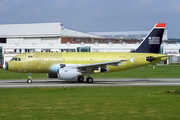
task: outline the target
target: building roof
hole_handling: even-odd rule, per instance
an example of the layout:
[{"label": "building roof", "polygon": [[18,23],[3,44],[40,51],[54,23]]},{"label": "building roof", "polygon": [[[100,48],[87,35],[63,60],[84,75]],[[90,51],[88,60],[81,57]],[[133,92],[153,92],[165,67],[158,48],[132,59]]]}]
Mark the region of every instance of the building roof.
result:
[{"label": "building roof", "polygon": [[62,31],[62,37],[84,37],[97,38],[105,38],[103,37],[99,37],[101,36],[91,34],[89,33],[85,33],[77,31],[64,28]]},{"label": "building roof", "polygon": [[117,31],[113,32],[89,32],[89,33],[102,36],[111,35],[138,35],[141,34],[139,35],[143,34],[147,35],[149,32],[150,31]]},{"label": "building roof", "polygon": [[61,23],[35,23],[31,24],[10,24],[0,25],[0,35],[1,39],[3,37],[34,37],[55,36],[61,36]]},{"label": "building roof", "polygon": [[[125,39],[129,38],[133,38],[138,39],[138,38],[142,39],[142,38],[146,37],[146,35],[151,31],[116,31],[112,32],[90,32],[88,33],[96,35],[109,38],[125,38]],[[168,40],[167,33],[168,35],[167,30],[165,30],[163,36],[163,40]]]},{"label": "building roof", "polygon": [[59,36],[68,37],[82,37],[99,38],[103,38],[96,35],[94,35],[87,33],[81,32],[73,30],[67,29],[64,28],[61,22],[56,22],[58,23],[40,23],[22,24],[8,24],[0,25],[0,38],[4,38],[19,37],[51,37],[51,36],[55,37]]}]

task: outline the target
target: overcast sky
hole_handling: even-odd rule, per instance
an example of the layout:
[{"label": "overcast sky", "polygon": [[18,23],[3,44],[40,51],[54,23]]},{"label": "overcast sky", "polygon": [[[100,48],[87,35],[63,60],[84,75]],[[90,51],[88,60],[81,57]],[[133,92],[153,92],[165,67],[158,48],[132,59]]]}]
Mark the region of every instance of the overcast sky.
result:
[{"label": "overcast sky", "polygon": [[84,32],[101,32],[124,31],[131,31],[138,30],[136,31],[151,30],[157,22],[167,23],[166,29],[168,30],[168,38],[180,38],[180,0],[0,0],[0,24],[4,24],[41,23],[58,22],[62,22],[65,28],[67,28]]}]

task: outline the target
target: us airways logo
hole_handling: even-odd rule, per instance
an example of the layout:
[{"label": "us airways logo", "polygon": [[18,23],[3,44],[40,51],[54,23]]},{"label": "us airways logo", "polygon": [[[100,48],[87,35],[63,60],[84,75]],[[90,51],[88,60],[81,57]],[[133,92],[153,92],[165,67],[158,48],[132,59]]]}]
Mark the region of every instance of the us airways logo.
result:
[{"label": "us airways logo", "polygon": [[160,38],[158,37],[151,37],[147,38],[149,39],[149,44],[160,44]]}]

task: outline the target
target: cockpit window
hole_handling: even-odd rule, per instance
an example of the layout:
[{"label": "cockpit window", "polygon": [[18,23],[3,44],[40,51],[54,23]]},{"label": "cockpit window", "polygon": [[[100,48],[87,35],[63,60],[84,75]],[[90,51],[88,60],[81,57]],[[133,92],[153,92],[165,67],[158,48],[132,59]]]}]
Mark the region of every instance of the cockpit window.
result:
[{"label": "cockpit window", "polygon": [[[13,58],[9,61],[15,61],[15,58]],[[16,59],[17,61],[17,58]]]},{"label": "cockpit window", "polygon": [[21,61],[21,58],[13,58],[9,61]]},{"label": "cockpit window", "polygon": [[13,61],[15,59],[13,58],[9,61]]}]

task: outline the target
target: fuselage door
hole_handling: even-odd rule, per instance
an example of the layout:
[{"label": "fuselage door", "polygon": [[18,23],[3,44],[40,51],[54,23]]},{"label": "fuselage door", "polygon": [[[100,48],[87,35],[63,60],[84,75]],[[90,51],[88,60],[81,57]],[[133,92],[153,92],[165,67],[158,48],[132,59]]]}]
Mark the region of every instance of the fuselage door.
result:
[{"label": "fuselage door", "polygon": [[28,66],[32,66],[33,65],[33,61],[34,57],[33,59],[33,54],[27,54],[27,62],[28,60],[27,64]]}]

